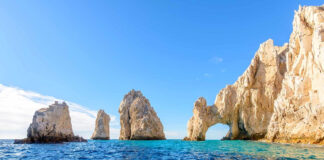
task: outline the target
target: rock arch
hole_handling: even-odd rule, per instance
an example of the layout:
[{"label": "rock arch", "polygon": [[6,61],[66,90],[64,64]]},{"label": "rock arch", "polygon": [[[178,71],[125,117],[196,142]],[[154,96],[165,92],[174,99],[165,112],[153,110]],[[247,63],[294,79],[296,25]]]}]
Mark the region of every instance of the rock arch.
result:
[{"label": "rock arch", "polygon": [[319,7],[313,6],[300,7],[295,13],[293,24],[293,31],[290,37],[289,43],[281,47],[274,46],[272,40],[267,41],[261,45],[247,70],[244,73],[235,83],[221,90],[212,106],[207,107],[206,100],[200,98],[196,101],[194,109],[194,115],[188,123],[188,136],[185,140],[204,140],[207,128],[216,123],[222,123],[230,126],[230,130],[224,139],[251,139],[253,140],[262,139],[266,141],[290,143],[324,144],[324,83],[324,5]]},{"label": "rock arch", "polygon": [[196,140],[198,141],[205,140],[205,135],[209,127],[218,123],[227,124],[230,128],[228,134],[222,139],[259,139],[264,137],[267,132],[267,128],[273,113],[274,106],[274,102],[281,89],[281,84],[286,70],[285,57],[288,50],[288,46],[286,43],[283,47],[274,46],[271,39],[261,45],[250,65],[241,77],[232,85],[227,86],[219,92],[213,105],[208,106],[206,101],[202,96],[194,103],[193,116],[189,121],[187,125],[188,135],[183,139],[188,140]]}]

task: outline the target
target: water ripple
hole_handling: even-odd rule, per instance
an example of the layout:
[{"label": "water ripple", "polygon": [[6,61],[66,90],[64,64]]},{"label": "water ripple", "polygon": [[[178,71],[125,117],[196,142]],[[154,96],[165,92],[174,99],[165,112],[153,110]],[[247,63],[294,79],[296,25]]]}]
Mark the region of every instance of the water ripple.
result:
[{"label": "water ripple", "polygon": [[271,144],[249,141],[217,141],[219,140],[200,142],[189,142],[178,140],[152,141],[121,141],[117,140],[101,141],[93,141],[91,140],[87,143],[75,143],[53,144],[27,144],[17,145],[13,144],[13,140],[0,140],[0,159],[141,159],[159,159],[163,160],[176,159],[280,159],[324,159],[324,148],[316,146]]}]

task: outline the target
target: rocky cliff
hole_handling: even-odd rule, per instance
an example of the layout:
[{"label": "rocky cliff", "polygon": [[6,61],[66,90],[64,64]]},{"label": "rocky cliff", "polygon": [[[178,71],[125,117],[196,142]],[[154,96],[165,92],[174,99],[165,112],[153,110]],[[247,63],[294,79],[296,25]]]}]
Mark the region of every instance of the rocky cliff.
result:
[{"label": "rocky cliff", "polygon": [[289,45],[289,51],[286,55],[287,71],[282,82],[282,88],[277,98],[274,103],[274,111],[271,119],[266,138],[269,140],[278,142],[307,143],[317,143],[324,144],[324,6],[319,7],[301,7],[295,14],[293,25],[293,31],[290,38]]},{"label": "rocky cliff", "polygon": [[43,108],[36,111],[33,117],[33,120],[29,127],[27,131],[27,138],[22,140],[15,140],[15,143],[51,143],[74,142],[82,142],[87,141],[81,137],[74,136],[72,129],[71,119],[69,113],[69,109],[68,105],[64,102],[60,104],[56,101],[55,103],[49,106],[49,108]]},{"label": "rocky cliff", "polygon": [[144,97],[140,91],[131,90],[128,94],[125,95],[119,107],[120,119],[120,123],[121,127],[119,139],[124,140],[153,140],[166,139],[163,131],[163,126],[155,111],[151,106],[149,100]]},{"label": "rocky cliff", "polygon": [[224,139],[242,139],[263,140],[281,142],[324,143],[324,51],[324,6],[320,7],[300,7],[295,14],[293,25],[293,31],[291,35],[289,43],[279,47],[273,45],[273,41],[269,40],[259,46],[260,47],[247,70],[238,79],[233,85],[229,85],[225,88],[221,90],[212,106],[207,106],[205,98],[199,98],[194,105],[193,116],[188,123],[188,135],[184,140],[205,140],[205,134],[210,126],[219,123],[230,125],[230,130]]},{"label": "rocky cliff", "polygon": [[100,140],[109,140],[110,138],[109,128],[110,116],[103,111],[105,110],[99,110],[97,114],[96,122],[95,125],[95,129],[93,134],[91,138],[91,139]]}]

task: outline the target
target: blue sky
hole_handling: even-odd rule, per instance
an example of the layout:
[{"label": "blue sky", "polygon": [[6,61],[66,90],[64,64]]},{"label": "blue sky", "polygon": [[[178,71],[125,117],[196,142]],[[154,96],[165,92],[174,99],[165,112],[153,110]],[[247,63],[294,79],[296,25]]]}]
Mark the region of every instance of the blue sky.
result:
[{"label": "blue sky", "polygon": [[[260,44],[271,37],[276,45],[282,45],[289,40],[294,12],[300,5],[321,5],[324,1],[312,0],[298,0],[276,1],[272,0],[256,1],[247,0],[243,1],[182,0],[130,1],[65,1],[61,0],[53,1],[24,1],[2,0],[0,4],[0,84],[12,86],[74,102],[93,110],[104,109],[109,113],[118,116],[118,107],[124,95],[131,89],[141,90],[150,101],[163,123],[165,130],[177,138],[182,138],[186,133],[186,123],[192,115],[193,102],[201,95],[207,99],[208,104],[212,104],[218,92],[228,84],[232,84],[246,69]],[[225,133],[227,128],[219,125],[211,129],[208,133],[209,138],[218,138]]]}]

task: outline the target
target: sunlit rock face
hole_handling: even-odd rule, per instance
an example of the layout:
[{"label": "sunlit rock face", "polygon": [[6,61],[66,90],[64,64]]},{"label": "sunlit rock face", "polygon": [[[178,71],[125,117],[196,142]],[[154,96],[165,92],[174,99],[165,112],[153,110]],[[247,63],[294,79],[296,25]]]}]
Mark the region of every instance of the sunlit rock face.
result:
[{"label": "sunlit rock face", "polygon": [[81,137],[74,136],[72,129],[71,119],[69,113],[69,109],[68,105],[64,102],[60,104],[56,101],[55,103],[49,106],[49,108],[43,108],[36,111],[33,117],[33,120],[28,129],[27,134],[27,138],[22,140],[16,140],[15,143],[53,143],[72,142],[76,142],[87,141]]},{"label": "sunlit rock face", "polygon": [[291,35],[289,43],[279,47],[273,45],[273,41],[269,40],[259,46],[260,47],[247,70],[243,74],[233,85],[229,85],[222,89],[216,98],[214,104],[208,108],[203,98],[198,99],[194,106],[194,115],[188,123],[188,135],[184,140],[204,140],[207,129],[212,125],[219,123],[230,125],[230,130],[224,139],[247,139],[294,143],[309,143],[324,144],[324,54],[324,6],[319,7],[301,7],[295,14],[293,25],[293,31]]},{"label": "sunlit rock face", "polygon": [[193,115],[194,114],[192,118],[189,120],[187,125],[188,131],[188,137],[185,137],[184,140],[191,140],[204,141],[205,139],[206,133],[209,127],[218,122],[217,116],[215,116],[217,111],[215,107],[213,106],[208,106],[207,108],[207,104],[205,98],[201,97],[194,103]]},{"label": "sunlit rock face", "polygon": [[232,85],[230,85],[220,91],[216,98],[214,105],[207,107],[205,99],[200,98],[195,102],[194,115],[188,123],[188,135],[184,140],[204,140],[206,131],[209,127],[218,123],[226,124],[230,126],[230,130],[225,139],[256,139],[265,135],[267,131],[267,127],[271,118],[273,111],[273,103],[280,91],[281,81],[286,70],[285,65],[285,55],[288,50],[288,45],[286,44],[281,47],[274,46],[272,40],[269,40],[262,44],[252,60],[251,64],[241,77]]},{"label": "sunlit rock face", "polygon": [[274,103],[274,113],[270,122],[268,129],[267,139],[278,142],[307,143],[317,143],[324,144],[324,6],[319,7],[300,7],[298,11],[295,14],[293,25],[293,31],[290,38],[289,45],[289,51],[286,55],[287,63],[287,71],[284,79],[282,83],[282,89],[278,97]]},{"label": "sunlit rock face", "polygon": [[91,139],[98,140],[109,140],[110,138],[109,128],[110,116],[103,111],[105,110],[99,110],[97,114],[96,122],[95,125],[95,129],[93,134],[91,138]]},{"label": "sunlit rock face", "polygon": [[119,107],[120,119],[120,123],[121,127],[119,140],[155,140],[166,139],[163,131],[163,126],[155,111],[151,106],[149,100],[144,97],[140,91],[131,90],[128,94],[125,95]]}]

